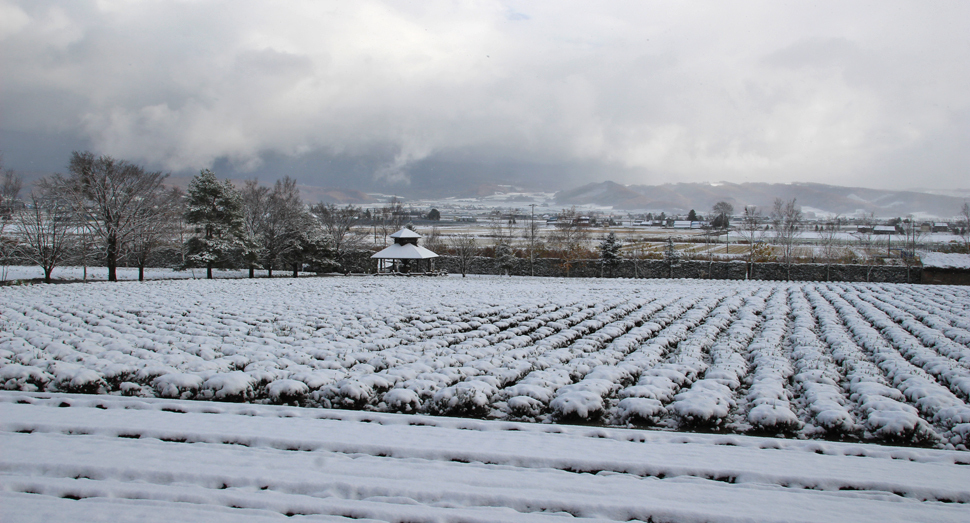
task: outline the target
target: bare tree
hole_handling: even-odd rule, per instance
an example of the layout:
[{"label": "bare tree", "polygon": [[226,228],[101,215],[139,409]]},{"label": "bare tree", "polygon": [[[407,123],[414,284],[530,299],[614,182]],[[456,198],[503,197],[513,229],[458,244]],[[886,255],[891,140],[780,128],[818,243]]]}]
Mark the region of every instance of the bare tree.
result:
[{"label": "bare tree", "polygon": [[579,215],[574,207],[570,209],[563,209],[557,219],[554,230],[550,237],[550,242],[555,249],[568,278],[572,266],[579,260],[588,255],[588,251],[585,247],[588,237],[588,231],[587,227],[579,223]]},{"label": "bare tree", "polygon": [[378,215],[374,217],[382,234],[384,246],[387,246],[387,237],[391,234],[402,228],[407,221],[403,206],[400,200],[396,196],[391,198],[390,202],[386,205],[379,209]]},{"label": "bare tree", "polygon": [[149,262],[152,254],[161,246],[172,242],[178,233],[179,216],[183,213],[184,193],[180,188],[173,188],[166,192],[153,194],[147,197],[155,199],[153,205],[144,208],[143,212],[151,213],[151,219],[138,220],[139,226],[132,236],[130,250],[138,269],[138,280],[143,282],[145,269]]},{"label": "bare tree", "polygon": [[794,256],[795,242],[799,232],[799,226],[802,220],[802,213],[794,198],[786,202],[777,197],[774,202],[771,215],[775,236],[775,242],[782,248],[782,261],[786,265],[787,279],[791,279],[791,268]]},{"label": "bare tree", "polygon": [[831,279],[830,271],[831,266],[836,259],[840,257],[841,251],[838,247],[842,220],[840,216],[836,215],[829,223],[823,225],[819,232],[822,250],[822,256],[825,261],[826,269],[826,281]]},{"label": "bare tree", "polygon": [[263,264],[267,271],[270,278],[276,265],[293,251],[300,248],[302,238],[305,230],[308,226],[305,210],[295,180],[288,177],[275,181],[273,189],[268,194],[266,200],[266,208],[259,231],[260,248],[263,255]]},{"label": "bare tree", "polygon": [[424,239],[424,246],[433,252],[438,253],[443,252],[446,246],[440,230],[437,226],[433,226],[430,232]]},{"label": "bare tree", "polygon": [[903,242],[903,248],[901,251],[901,257],[907,268],[907,283],[909,277],[910,269],[916,262],[916,251],[920,244],[926,236],[927,232],[923,231],[912,215],[909,215],[902,223],[904,239]]},{"label": "bare tree", "polygon": [[965,250],[970,254],[970,203],[964,202],[961,208],[960,215],[962,220],[962,224],[960,229],[961,237],[964,243]]},{"label": "bare tree", "polygon": [[0,183],[0,281],[6,281],[7,266],[16,249],[16,242],[6,236],[7,226],[14,222],[15,215],[21,211],[22,203],[19,199],[19,194],[22,188],[22,178],[11,169],[3,171],[3,154],[0,152],[0,170],[3,174]]},{"label": "bare tree", "polygon": [[23,240],[21,247],[21,254],[41,267],[44,273],[44,282],[50,283],[53,269],[68,256],[70,249],[70,230],[73,224],[71,207],[67,202],[56,196],[45,194],[39,198],[31,194],[29,207],[19,215],[20,234]]},{"label": "bare tree", "polygon": [[74,151],[70,162],[68,178],[58,174],[41,182],[41,187],[60,198],[66,199],[100,241],[108,270],[108,281],[117,281],[117,267],[120,257],[138,232],[144,228],[146,221],[155,220],[157,215],[151,211],[160,193],[164,192],[163,182],[167,176],[159,172],[149,172],[139,166],[107,156],[95,157],[92,153]]},{"label": "bare tree", "polygon": [[746,268],[746,277],[750,277],[755,254],[758,245],[762,242],[765,235],[765,230],[762,224],[763,217],[760,210],[755,206],[745,206],[740,226],[737,231],[741,237],[748,245],[746,256],[747,267]]},{"label": "bare tree", "polygon": [[471,235],[467,233],[459,233],[452,238],[452,249],[456,257],[459,270],[464,278],[470,269],[472,263],[478,252],[478,247],[475,238]]},{"label": "bare tree", "polygon": [[[333,204],[318,203],[312,207],[311,211],[316,217],[322,227],[324,233],[329,236],[332,247],[339,262],[343,261],[346,254],[352,251],[360,249],[363,244],[367,234],[365,230],[359,226],[362,210],[358,207],[351,205],[341,208]],[[394,218],[382,223],[388,224],[388,228],[394,224]],[[393,214],[388,215],[393,218]]]},{"label": "bare tree", "polygon": [[874,213],[869,213],[864,215],[858,228],[855,234],[864,263],[867,265],[866,282],[870,280],[872,270],[875,263],[875,253],[873,252],[875,219]]},{"label": "bare tree", "polygon": [[261,234],[268,209],[268,204],[270,188],[259,185],[258,179],[245,180],[243,188],[240,192],[243,206],[243,231],[246,245],[249,247],[243,255],[248,268],[250,278],[255,278],[255,268],[266,254],[262,248]]}]

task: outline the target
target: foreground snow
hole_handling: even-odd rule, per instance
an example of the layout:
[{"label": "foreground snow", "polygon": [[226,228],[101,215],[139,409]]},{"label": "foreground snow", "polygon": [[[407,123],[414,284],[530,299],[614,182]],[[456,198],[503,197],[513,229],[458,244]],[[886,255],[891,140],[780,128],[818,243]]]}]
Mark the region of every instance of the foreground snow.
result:
[{"label": "foreground snow", "polygon": [[7,390],[111,394],[131,396],[281,404],[520,421],[561,422],[916,444],[966,450],[970,434],[970,296],[966,288],[900,285],[640,280],[505,278],[359,278],[130,282],[0,288],[0,386]]},{"label": "foreground snow", "polygon": [[271,521],[287,516],[324,521],[355,519],[392,521],[562,521],[563,517],[581,517],[591,521],[926,521],[967,521],[970,517],[970,457],[962,452],[855,444],[548,425],[274,406],[60,394],[0,392],[0,518],[4,521]]}]

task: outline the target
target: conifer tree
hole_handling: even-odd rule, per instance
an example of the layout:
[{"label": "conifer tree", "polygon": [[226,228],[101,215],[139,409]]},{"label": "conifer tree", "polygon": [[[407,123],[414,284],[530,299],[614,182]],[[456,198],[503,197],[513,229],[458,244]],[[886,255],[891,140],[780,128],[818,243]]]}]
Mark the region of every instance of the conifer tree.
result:
[{"label": "conifer tree", "polygon": [[619,263],[621,255],[620,253],[621,243],[613,232],[610,232],[600,244],[599,248],[600,254],[601,268],[609,277],[613,277],[614,271]]},{"label": "conifer tree", "polygon": [[496,247],[494,253],[495,260],[500,270],[500,273],[503,272],[511,276],[511,272],[516,263],[516,257],[511,245],[506,241],[501,241]]},{"label": "conifer tree", "polygon": [[185,217],[187,223],[195,226],[195,235],[187,241],[187,264],[194,266],[205,266],[208,280],[212,278],[212,269],[216,267],[225,268],[233,266],[233,262],[245,251],[243,212],[241,196],[228,180],[220,183],[211,170],[205,169],[189,183]]}]

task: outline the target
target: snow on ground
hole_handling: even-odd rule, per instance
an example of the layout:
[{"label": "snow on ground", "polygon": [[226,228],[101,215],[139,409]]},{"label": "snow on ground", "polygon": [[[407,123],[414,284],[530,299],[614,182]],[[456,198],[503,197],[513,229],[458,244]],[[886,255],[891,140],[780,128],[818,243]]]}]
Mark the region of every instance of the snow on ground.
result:
[{"label": "snow on ground", "polygon": [[970,456],[956,451],[752,437],[520,423],[322,409],[90,395],[0,392],[0,520],[23,522],[74,521],[278,521],[287,517],[315,521],[561,521],[565,518],[582,518],[586,521],[842,521],[886,523],[896,521],[967,521],[970,517]]},{"label": "snow on ground", "polygon": [[[201,279],[206,277],[206,269],[196,269],[176,270],[168,268],[145,268],[145,278],[149,280],[188,279]],[[4,274],[6,280],[23,280],[40,279],[44,277],[43,270],[37,266],[5,266],[0,269],[0,274]],[[85,273],[83,267],[73,266],[55,267],[52,273],[52,278],[57,280],[82,281]],[[248,270],[222,269],[214,269],[213,274],[214,278],[248,278]],[[106,267],[87,267],[87,281],[107,281],[108,272]],[[117,274],[118,280],[138,280],[138,269],[130,267],[117,267]],[[260,277],[266,277],[266,270],[257,270],[255,274]],[[278,276],[289,276],[291,272],[285,271],[277,271]]]},{"label": "snow on ground", "polygon": [[970,436],[970,292],[965,288],[915,285],[475,277],[426,279],[345,277],[331,278],[130,282],[24,286],[0,288],[0,388],[28,392],[62,392],[276,404],[518,421],[577,423],[923,445],[965,450]]}]

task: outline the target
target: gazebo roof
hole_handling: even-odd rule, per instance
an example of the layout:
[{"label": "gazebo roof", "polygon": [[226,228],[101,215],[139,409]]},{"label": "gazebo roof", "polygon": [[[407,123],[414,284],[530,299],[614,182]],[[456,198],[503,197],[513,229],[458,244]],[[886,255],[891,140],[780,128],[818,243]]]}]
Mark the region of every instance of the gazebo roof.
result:
[{"label": "gazebo roof", "polygon": [[425,248],[411,244],[395,244],[391,245],[370,257],[374,259],[426,259],[438,257],[437,254]]},{"label": "gazebo roof", "polygon": [[421,238],[421,235],[407,228],[403,228],[395,233],[388,235],[392,238]]}]

